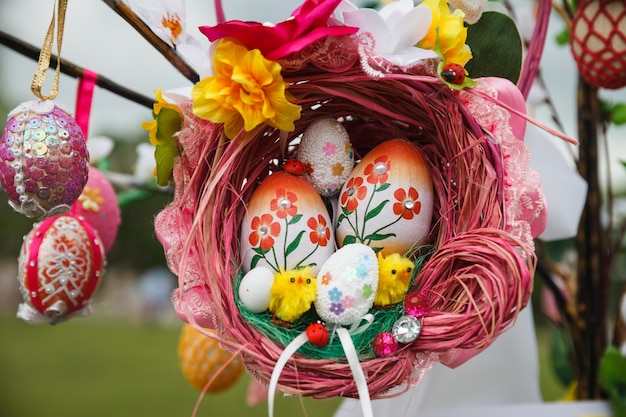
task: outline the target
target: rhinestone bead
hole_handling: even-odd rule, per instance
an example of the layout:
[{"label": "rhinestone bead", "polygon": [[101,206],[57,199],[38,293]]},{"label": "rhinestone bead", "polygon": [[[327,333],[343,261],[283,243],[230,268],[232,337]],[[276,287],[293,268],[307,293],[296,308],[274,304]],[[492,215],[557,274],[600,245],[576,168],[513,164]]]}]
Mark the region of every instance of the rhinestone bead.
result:
[{"label": "rhinestone bead", "polygon": [[403,316],[395,322],[392,329],[392,333],[394,338],[400,343],[408,343],[412,342],[418,338],[421,332],[421,323],[419,319],[415,317],[411,316]]}]

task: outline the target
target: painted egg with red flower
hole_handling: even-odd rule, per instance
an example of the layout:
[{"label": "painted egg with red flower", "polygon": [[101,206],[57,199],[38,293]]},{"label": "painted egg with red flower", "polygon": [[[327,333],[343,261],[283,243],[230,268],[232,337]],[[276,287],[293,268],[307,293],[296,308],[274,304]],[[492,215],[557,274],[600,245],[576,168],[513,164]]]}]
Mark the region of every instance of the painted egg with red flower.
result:
[{"label": "painted egg with red flower", "polygon": [[91,226],[80,218],[72,215],[62,215],[49,218],[35,225],[29,234],[25,237],[19,257],[19,274],[18,278],[24,302],[19,307],[17,316],[31,323],[49,322],[53,324],[78,314],[86,315],[90,313],[89,302],[103,275],[105,262],[103,246],[97,234]]},{"label": "painted egg with red flower", "polygon": [[280,268],[287,270],[308,266],[312,267],[313,273],[317,273],[323,264],[334,251],[334,234],[330,217],[320,196],[306,179],[280,171],[267,177],[254,191],[248,203],[246,213],[243,217],[241,225],[240,253],[244,272],[262,266],[277,272]]},{"label": "painted egg with red flower", "polygon": [[23,103],[11,112],[0,141],[0,181],[9,199],[10,205],[17,211],[29,217],[41,219],[47,217],[67,213],[82,191],[87,181],[89,156],[83,134],[75,119],[66,111],[50,100]]},{"label": "painted egg with red flower", "polygon": [[307,327],[306,332],[307,337],[310,343],[314,345],[319,347],[323,347],[327,345],[329,341],[329,334],[328,330],[325,325],[319,322],[315,322],[317,323],[312,323]]},{"label": "painted egg with red flower", "polygon": [[336,237],[339,247],[352,243],[362,243],[373,248],[380,248],[383,255],[388,255],[394,252],[404,254],[412,248],[426,242],[430,233],[434,198],[430,170],[421,152],[414,144],[402,139],[393,139],[381,143],[364,156],[354,169],[339,194],[338,214],[336,224]]}]

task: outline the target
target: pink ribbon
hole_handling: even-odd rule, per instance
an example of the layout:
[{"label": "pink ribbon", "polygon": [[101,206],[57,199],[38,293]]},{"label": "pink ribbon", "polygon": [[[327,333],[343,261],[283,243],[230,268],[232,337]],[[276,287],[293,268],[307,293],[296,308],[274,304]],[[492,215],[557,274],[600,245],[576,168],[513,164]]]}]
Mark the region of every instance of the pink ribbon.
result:
[{"label": "pink ribbon", "polygon": [[94,88],[98,77],[98,75],[94,72],[85,68],[79,82],[77,93],[75,115],[75,119],[82,131],[86,140],[88,136],[89,121],[90,115]]}]

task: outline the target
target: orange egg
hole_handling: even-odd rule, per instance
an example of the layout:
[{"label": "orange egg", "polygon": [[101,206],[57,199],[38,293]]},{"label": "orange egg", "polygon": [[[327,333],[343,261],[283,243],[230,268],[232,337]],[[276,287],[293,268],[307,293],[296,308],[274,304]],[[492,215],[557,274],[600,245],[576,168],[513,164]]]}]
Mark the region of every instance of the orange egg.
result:
[{"label": "orange egg", "polygon": [[203,390],[209,381],[214,380],[207,388],[206,392],[215,393],[223,391],[234,385],[244,373],[244,367],[239,357],[235,358],[226,366],[220,370],[224,364],[231,360],[233,354],[222,349],[216,340],[202,333],[189,324],[185,323],[182,328],[178,347],[178,355],[182,373],[192,386],[199,390]]},{"label": "orange egg", "polygon": [[282,172],[275,172],[264,180],[255,190],[248,203],[247,211],[242,221],[240,249],[244,272],[261,265],[277,272],[280,268],[287,270],[311,265],[315,274],[334,251],[334,234],[330,217],[322,199],[310,183],[305,178]]},{"label": "orange egg", "polygon": [[392,139],[382,143],[366,154],[350,174],[339,195],[339,205],[336,226],[336,237],[339,246],[357,242],[365,244],[373,248],[381,248],[383,256],[396,252],[403,254],[418,245],[425,243],[430,232],[434,198],[430,171],[419,149],[412,143],[399,139]]}]

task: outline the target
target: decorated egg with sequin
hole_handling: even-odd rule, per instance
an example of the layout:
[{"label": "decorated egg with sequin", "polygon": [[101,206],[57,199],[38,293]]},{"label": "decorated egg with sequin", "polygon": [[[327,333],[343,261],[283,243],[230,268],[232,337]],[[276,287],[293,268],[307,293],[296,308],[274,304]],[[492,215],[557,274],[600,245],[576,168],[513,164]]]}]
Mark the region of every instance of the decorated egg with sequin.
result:
[{"label": "decorated egg with sequin", "polygon": [[382,143],[366,154],[353,170],[339,196],[339,206],[336,224],[336,238],[339,246],[357,242],[365,244],[373,248],[380,248],[383,255],[394,253],[403,254],[426,241],[430,232],[434,198],[430,171],[419,149],[412,143],[399,139],[393,139]]},{"label": "decorated egg with sequin", "polygon": [[320,195],[327,197],[335,195],[339,192],[354,166],[353,152],[348,134],[342,124],[333,118],[322,118],[311,123],[304,132],[296,154],[297,159],[304,164],[305,170],[304,176],[310,182]]},{"label": "decorated egg with sequin", "polygon": [[97,232],[102,241],[105,251],[108,252],[114,244],[121,221],[120,209],[115,191],[109,180],[103,173],[93,166],[89,166],[89,177],[87,182],[76,202],[71,206],[71,212],[84,218]]},{"label": "decorated egg with sequin", "polygon": [[[193,387],[201,391],[206,388],[206,392],[213,393],[221,392],[233,386],[244,373],[244,365],[239,357],[233,359],[233,353],[223,349],[217,340],[201,332],[189,324],[184,324],[181,333],[178,348],[178,354],[181,370],[184,376]],[[212,329],[207,332],[214,332]],[[211,385],[207,386],[210,381]]]},{"label": "decorated egg with sequin", "polygon": [[90,225],[78,217],[69,214],[52,217],[34,225],[31,231],[25,238],[18,260],[19,270],[18,278],[24,302],[19,307],[17,316],[31,323],[56,323],[77,314],[87,315],[90,313],[89,302],[103,275],[105,260],[103,247],[97,234]]},{"label": "decorated egg with sequin", "polygon": [[311,265],[314,275],[334,251],[334,235],[330,218],[322,199],[309,182],[302,177],[280,171],[273,173],[260,184],[251,197],[241,225],[240,251],[244,273],[260,265],[277,271],[281,268],[288,270]]},{"label": "decorated egg with sequin", "polygon": [[7,124],[0,140],[0,180],[12,207],[28,217],[41,218],[67,213],[82,191],[87,181],[89,156],[82,131],[72,116],[50,100],[25,102],[9,113]]},{"label": "decorated egg with sequin", "polygon": [[372,306],[378,286],[378,262],[376,254],[371,248],[363,244],[356,243],[343,246],[331,256],[322,267],[317,277],[317,290],[315,304],[315,308],[319,316],[328,323],[334,323],[344,325],[349,325],[360,321]]}]

